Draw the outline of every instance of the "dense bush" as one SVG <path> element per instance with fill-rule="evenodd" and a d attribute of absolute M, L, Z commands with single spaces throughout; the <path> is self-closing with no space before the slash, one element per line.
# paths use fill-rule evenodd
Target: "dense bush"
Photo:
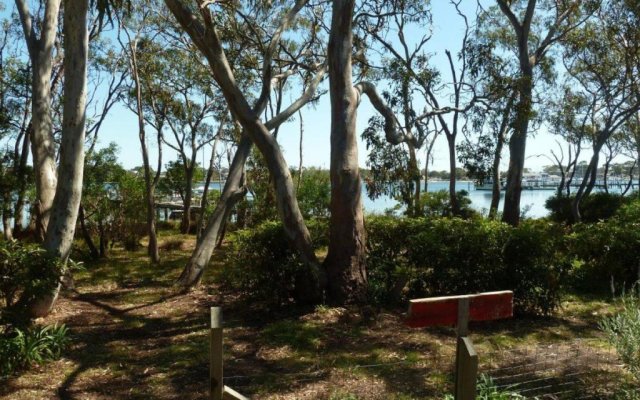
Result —
<path fill-rule="evenodd" d="M 601 322 L 600 326 L 605 332 L 609 341 L 616 349 L 621 359 L 629 370 L 634 376 L 638 383 L 640 383 L 640 291 L 636 291 L 634 287 L 630 294 L 623 296 L 622 301 L 622 310 L 613 316 L 604 318 Z"/>
<path fill-rule="evenodd" d="M 38 245 L 15 241 L 0 241 L 0 291 L 1 301 L 0 306 L 7 308 L 13 306 L 19 294 L 27 304 L 30 299 L 51 291 L 58 283 L 64 266 L 59 259 L 51 256 Z"/>
<path fill-rule="evenodd" d="M 631 198 L 617 194 L 601 192 L 596 192 L 582 199 L 580 209 L 582 221 L 586 223 L 604 220 L 611 218 L 623 205 L 630 203 Z M 546 202 L 545 207 L 550 211 L 549 218 L 555 222 L 570 223 L 574 223 L 572 212 L 572 206 L 575 196 L 568 196 L 563 195 L 550 197 Z"/>
<path fill-rule="evenodd" d="M 4 332 L 0 332 L 0 377 L 5 377 L 35 364 L 41 364 L 47 361 L 58 359 L 68 344 L 68 329 L 63 325 L 58 326 L 54 325 L 55 326 L 33 327 L 23 330 L 15 328 Z"/>
<path fill-rule="evenodd" d="M 420 197 L 419 205 L 417 210 L 418 216 L 427 217 L 438 217 L 453 216 L 453 210 L 451 205 L 449 192 L 446 190 L 439 190 L 441 191 L 429 192 L 423 192 Z M 477 215 L 477 212 L 471 208 L 471 201 L 469 198 L 469 193 L 464 190 L 456 192 L 460 210 L 460 217 L 465 218 L 470 218 Z"/>
<path fill-rule="evenodd" d="M 303 266 L 296 253 L 288 241 L 281 223 L 277 222 L 266 222 L 254 228 L 234 232 L 229 238 L 230 247 L 222 276 L 223 282 L 232 288 L 268 306 L 279 306 L 290 302 L 294 297 L 294 289 L 295 279 Z M 326 245 L 328 226 L 324 220 L 309 220 L 307 225 L 316 246 Z"/>
<path fill-rule="evenodd" d="M 368 240 L 369 252 L 368 267 L 370 292 L 374 300 L 385 303 L 419 297 L 473 293 L 484 291 L 512 289 L 515 293 L 515 304 L 518 311 L 545 314 L 551 312 L 559 303 L 561 281 L 568 268 L 561 251 L 562 230 L 556 225 L 537 222 L 527 222 L 516 228 L 495 221 L 450 219 L 396 219 L 385 217 L 370 219 L 368 223 Z"/>
<path fill-rule="evenodd" d="M 609 220 L 590 224 L 578 224 L 573 226 L 573 231 L 568 240 L 570 246 L 568 250 L 576 260 L 579 266 L 575 269 L 573 279 L 578 288 L 590 290 L 601 290 L 609 287 L 608 283 L 612 278 L 615 286 L 619 289 L 630 286 L 640 278 L 640 201 L 636 200 L 621 207 L 615 215 Z"/>

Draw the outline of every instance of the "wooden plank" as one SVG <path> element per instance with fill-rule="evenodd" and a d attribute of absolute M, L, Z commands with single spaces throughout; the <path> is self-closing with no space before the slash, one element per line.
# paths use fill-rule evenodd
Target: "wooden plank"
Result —
<path fill-rule="evenodd" d="M 513 291 L 497 291 L 470 295 L 439 297 L 410 300 L 408 315 L 405 324 L 411 327 L 444 326 L 452 326 L 457 324 L 459 303 L 460 299 L 469 299 L 469 321 L 485 321 L 508 318 L 513 316 Z"/>
<path fill-rule="evenodd" d="M 222 312 L 220 307 L 211 307 L 210 347 L 210 394 L 212 400 L 222 400 L 224 391 L 223 378 L 223 340 L 222 317 Z"/>
<path fill-rule="evenodd" d="M 478 357 L 470 338 L 466 337 L 458 337 L 457 341 L 456 364 L 456 375 L 455 400 L 476 400 L 476 391 L 478 364 Z"/>
<path fill-rule="evenodd" d="M 457 330 L 457 337 L 466 336 L 468 333 L 468 329 L 470 314 L 470 297 L 463 297 L 458 300 L 457 318 L 457 322 L 456 326 Z"/>
<path fill-rule="evenodd" d="M 244 396 L 231 388 L 227 386 L 224 386 L 224 390 L 223 397 L 224 400 L 250 400 L 249 398 Z"/>

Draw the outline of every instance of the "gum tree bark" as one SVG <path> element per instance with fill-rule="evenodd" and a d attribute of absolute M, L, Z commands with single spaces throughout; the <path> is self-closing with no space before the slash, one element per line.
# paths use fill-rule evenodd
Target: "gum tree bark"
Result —
<path fill-rule="evenodd" d="M 327 271 L 327 290 L 328 300 L 332 303 L 339 304 L 363 301 L 366 294 L 366 236 L 361 198 L 361 179 L 359 171 L 356 126 L 356 116 L 358 95 L 352 84 L 352 51 L 353 47 L 352 24 L 355 0 L 333 0 L 333 6 L 330 37 L 328 47 L 329 73 L 331 108 L 331 156 L 330 163 L 331 197 L 330 238 L 328 254 L 324 264 Z"/>
<path fill-rule="evenodd" d="M 56 175 L 55 146 L 52 129 L 51 94 L 52 56 L 58 25 L 58 17 L 60 5 L 60 0 L 46 0 L 43 20 L 34 22 L 26 0 L 16 0 L 16 4 L 24 34 L 32 67 L 32 129 L 31 148 L 35 173 L 36 193 L 36 199 L 30 211 L 36 215 L 36 223 L 37 235 L 40 239 L 44 239 L 56 190 Z M 39 26 L 40 37 L 37 36 L 36 26 Z"/>
<path fill-rule="evenodd" d="M 59 173 L 60 180 L 57 186 L 45 239 L 43 246 L 51 254 L 66 262 L 70 254 L 76 226 L 82 191 L 84 163 L 84 146 L 86 119 L 86 95 L 87 79 L 88 35 L 87 24 L 88 0 L 65 0 L 64 5 L 65 9 L 63 26 L 65 55 L 64 66 L 66 77 L 64 84 L 63 119 Z M 46 293 L 30 304 L 29 309 L 30 314 L 35 317 L 44 316 L 50 312 L 58 295 L 60 284 L 50 293 Z"/>

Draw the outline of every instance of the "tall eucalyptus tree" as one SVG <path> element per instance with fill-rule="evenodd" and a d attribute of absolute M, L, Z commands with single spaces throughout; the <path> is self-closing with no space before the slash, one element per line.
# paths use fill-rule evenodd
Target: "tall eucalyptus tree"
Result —
<path fill-rule="evenodd" d="M 499 9 L 512 29 L 508 29 L 499 21 L 492 37 L 503 50 L 514 52 L 517 66 L 516 84 L 517 98 L 515 106 L 516 116 L 509 144 L 510 158 L 507 178 L 503 217 L 503 221 L 513 225 L 520 224 L 520 204 L 527 138 L 529 133 L 531 119 L 534 114 L 534 88 L 539 77 L 535 71 L 551 69 L 551 61 L 548 56 L 551 49 L 585 21 L 598 5 L 598 1 L 522 0 L 511 1 L 505 0 L 496 0 Z M 492 17 L 485 17 L 488 21 L 492 21 Z"/>

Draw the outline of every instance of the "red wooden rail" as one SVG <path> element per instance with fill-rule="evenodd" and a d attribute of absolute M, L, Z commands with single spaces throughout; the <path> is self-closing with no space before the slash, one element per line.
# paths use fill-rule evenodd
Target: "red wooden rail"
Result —
<path fill-rule="evenodd" d="M 410 300 L 408 316 L 405 322 L 408 326 L 416 328 L 420 327 L 437 326 L 452 326 L 457 324 L 458 320 L 458 310 L 460 299 L 469 298 L 469 321 L 486 321 L 513 317 L 513 291 L 498 291 L 496 292 L 489 292 L 472 295 L 450 296 Z"/>

